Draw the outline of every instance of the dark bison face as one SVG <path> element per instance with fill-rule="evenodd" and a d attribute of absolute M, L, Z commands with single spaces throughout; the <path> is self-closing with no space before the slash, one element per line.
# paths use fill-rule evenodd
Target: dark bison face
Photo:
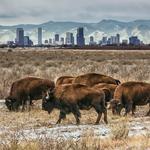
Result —
<path fill-rule="evenodd" d="M 7 107 L 9 111 L 18 111 L 19 107 L 20 104 L 18 103 L 19 102 L 14 99 L 9 98 L 11 97 L 7 97 L 5 100 L 5 104 Z"/>
<path fill-rule="evenodd" d="M 49 115 L 51 113 L 55 106 L 55 103 L 53 93 L 52 91 L 47 91 L 43 97 L 42 102 L 42 110 L 48 111 Z"/>
<path fill-rule="evenodd" d="M 7 98 L 5 100 L 5 105 L 7 106 L 8 110 L 10 110 L 11 112 L 12 108 L 12 103 L 11 99 Z"/>
<path fill-rule="evenodd" d="M 114 115 L 118 114 L 116 115 L 120 115 L 121 111 L 123 107 L 122 104 L 117 101 L 113 99 L 113 100 L 110 101 L 110 105 L 112 110 L 112 112 Z"/>

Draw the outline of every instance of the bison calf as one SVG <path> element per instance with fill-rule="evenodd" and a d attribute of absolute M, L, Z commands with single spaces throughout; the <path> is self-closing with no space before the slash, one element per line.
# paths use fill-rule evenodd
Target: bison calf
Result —
<path fill-rule="evenodd" d="M 60 123 L 62 118 L 63 119 L 64 119 L 68 113 L 73 113 L 75 117 L 77 125 L 78 124 L 80 123 L 79 117 L 81 117 L 81 115 L 79 109 L 90 109 L 91 107 L 95 107 L 94 108 L 98 114 L 97 121 L 96 119 L 96 124 L 98 124 L 101 118 L 103 112 L 104 114 L 104 120 L 106 124 L 107 122 L 107 110 L 105 106 L 105 95 L 103 91 L 98 91 L 85 85 L 77 84 L 65 84 L 67 85 L 63 85 L 56 87 L 54 91 L 52 92 L 47 93 L 45 97 L 43 98 L 42 107 L 42 108 L 50 113 L 54 108 L 56 108 L 60 109 L 60 114 L 57 123 Z"/>
<path fill-rule="evenodd" d="M 150 84 L 141 82 L 127 82 L 118 86 L 115 91 L 113 100 L 111 100 L 112 113 L 115 114 L 120 114 L 122 108 L 125 108 L 125 115 L 131 111 L 132 109 L 132 113 L 133 115 L 136 107 L 136 105 L 145 105 L 149 103 L 150 106 Z M 150 115 L 150 109 L 147 114 L 148 115 Z"/>

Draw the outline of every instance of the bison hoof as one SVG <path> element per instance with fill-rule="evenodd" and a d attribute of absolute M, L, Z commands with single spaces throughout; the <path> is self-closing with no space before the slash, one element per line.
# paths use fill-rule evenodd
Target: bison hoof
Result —
<path fill-rule="evenodd" d="M 106 124 L 108 124 L 108 121 L 105 121 Z"/>
<path fill-rule="evenodd" d="M 80 125 L 80 122 L 76 122 L 76 125 Z"/>
<path fill-rule="evenodd" d="M 59 122 L 61 121 L 58 121 L 57 120 L 56 125 L 61 123 Z"/>
<path fill-rule="evenodd" d="M 99 125 L 99 122 L 95 122 L 95 125 Z"/>

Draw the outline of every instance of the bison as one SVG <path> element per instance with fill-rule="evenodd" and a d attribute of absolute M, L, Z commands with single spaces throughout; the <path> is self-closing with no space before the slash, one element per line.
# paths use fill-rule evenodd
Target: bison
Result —
<path fill-rule="evenodd" d="M 120 84 L 120 81 L 109 76 L 104 75 L 95 73 L 89 73 L 87 74 L 81 75 L 76 77 L 73 81 L 73 83 L 76 83 L 83 84 L 87 85 L 91 87 L 95 85 L 95 84 L 102 83 L 113 84 L 117 85 Z"/>
<path fill-rule="evenodd" d="M 93 87 L 99 90 L 103 90 L 105 94 L 105 101 L 108 102 L 113 98 L 115 89 L 116 89 L 117 85 L 114 84 L 100 83 L 93 86 Z"/>
<path fill-rule="evenodd" d="M 14 111 L 18 110 L 19 106 L 22 105 L 22 112 L 24 109 L 24 107 L 27 101 L 30 102 L 31 105 L 33 99 L 34 100 L 41 99 L 43 94 L 44 93 L 49 89 L 53 90 L 55 86 L 54 82 L 46 79 L 43 79 L 35 77 L 25 77 L 27 78 L 20 79 L 14 82 L 13 83 L 11 87 L 9 96 L 5 99 L 5 103 L 8 109 Z"/>
<path fill-rule="evenodd" d="M 125 82 L 118 86 L 115 91 L 113 101 L 112 99 L 110 105 L 111 103 L 112 113 L 114 114 L 118 114 L 120 115 L 122 108 L 125 108 L 125 114 L 123 115 L 127 115 L 132 109 L 132 113 L 133 115 L 136 108 L 136 106 L 149 104 L 150 106 L 150 85 L 149 83 L 139 82 Z M 150 113 L 150 108 L 147 114 L 148 116 Z"/>
<path fill-rule="evenodd" d="M 62 85 L 55 88 L 53 92 L 47 92 L 46 96 L 43 99 L 42 106 L 43 110 L 49 111 L 47 112 L 50 113 L 54 108 L 58 108 L 60 111 L 59 119 L 58 119 L 57 123 L 61 123 L 61 120 L 66 118 L 66 114 L 73 113 L 75 117 L 77 125 L 78 124 L 80 123 L 79 117 L 80 119 L 81 115 L 81 114 L 79 110 L 86 109 L 88 110 L 93 107 L 96 111 L 98 114 L 97 121 L 96 119 L 96 124 L 98 124 L 101 118 L 103 112 L 104 116 L 104 120 L 106 124 L 107 122 L 107 110 L 105 106 L 105 95 L 103 91 L 98 91 L 85 85 L 77 84 L 65 84 L 67 85 Z"/>
<path fill-rule="evenodd" d="M 56 86 L 58 86 L 64 84 L 68 84 L 72 83 L 72 82 L 75 77 L 71 76 L 62 76 L 58 78 L 56 82 Z"/>

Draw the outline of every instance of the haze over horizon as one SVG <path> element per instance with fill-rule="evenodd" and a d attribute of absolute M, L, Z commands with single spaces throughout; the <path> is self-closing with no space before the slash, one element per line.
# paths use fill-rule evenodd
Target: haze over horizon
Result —
<path fill-rule="evenodd" d="M 146 20 L 150 19 L 149 17 L 150 9 L 150 1 L 144 0 L 125 0 L 127 1 L 114 0 L 108 1 L 110 0 L 101 1 L 103 0 L 95 0 L 91 1 L 83 0 L 75 0 L 77 1 L 69 0 L 60 0 L 62 1 L 56 0 L 55 1 L 49 0 L 22 0 L 20 3 L 20 0 L 11 0 L 11 2 L 8 0 L 0 0 L 1 5 L 0 6 L 0 25 L 5 25 L 28 24 L 38 24 L 46 22 L 51 20 L 54 21 L 63 21 L 86 22 L 98 22 L 104 19 L 110 19 L 127 22 L 129 21 L 138 20 Z"/>

